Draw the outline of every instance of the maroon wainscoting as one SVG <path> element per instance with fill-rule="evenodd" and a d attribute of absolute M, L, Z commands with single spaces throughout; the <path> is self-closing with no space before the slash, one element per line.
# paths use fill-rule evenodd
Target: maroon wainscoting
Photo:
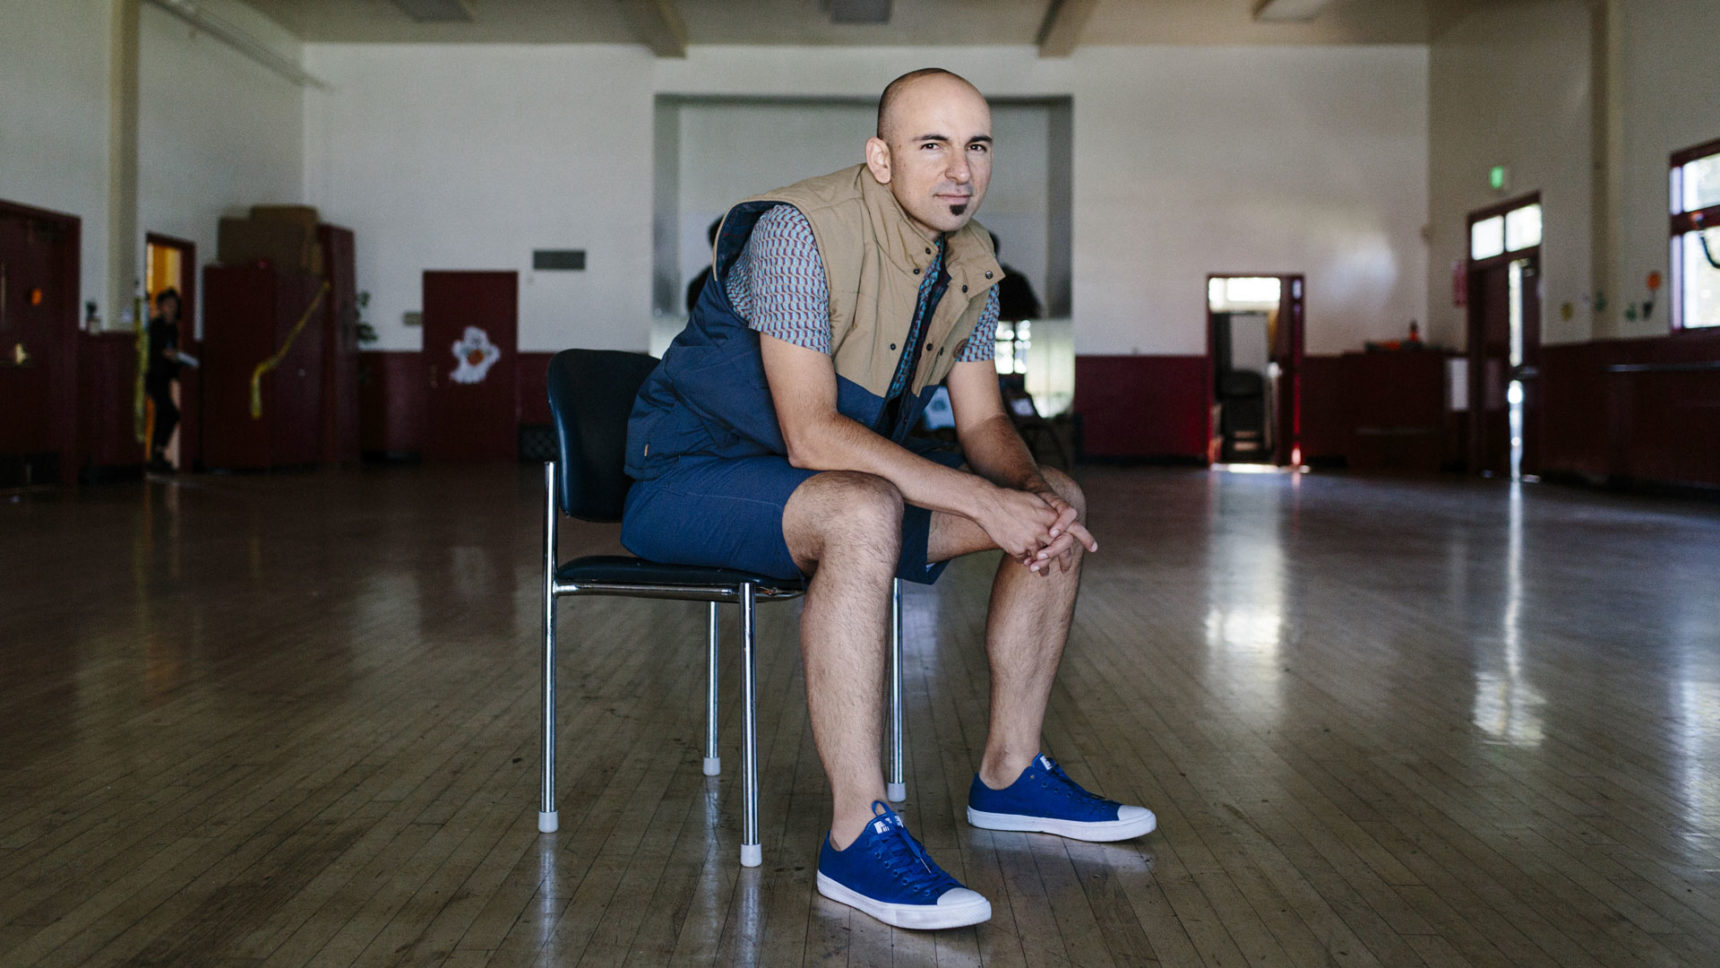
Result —
<path fill-rule="evenodd" d="M 1349 424 L 1348 465 L 1360 469 L 1436 473 L 1444 463 L 1451 419 L 1445 408 L 1445 354 L 1423 351 L 1345 353 L 1339 360 L 1344 414 Z"/>
<path fill-rule="evenodd" d="M 1342 373 L 1341 357 L 1305 355 L 1302 362 L 1302 427 L 1300 440 L 1304 462 L 1312 464 L 1343 461 L 1348 454 L 1352 421 L 1346 412 Z"/>
<path fill-rule="evenodd" d="M 1546 346 L 1542 348 L 1542 471 L 1571 474 L 1590 479 L 1720 487 L 1720 333 L 1682 333 L 1667 337 Z"/>
<path fill-rule="evenodd" d="M 422 455 L 427 427 L 426 381 L 422 354 L 417 351 L 366 351 L 360 353 L 360 404 L 363 452 L 369 456 L 405 457 Z M 522 352 L 516 357 L 519 425 L 549 425 L 552 421 L 547 400 L 546 377 L 551 352 Z"/>
<path fill-rule="evenodd" d="M 1210 364 L 1205 356 L 1108 356 L 1082 355 L 1076 357 L 1074 411 L 1082 417 L 1082 455 L 1104 457 L 1191 458 L 1205 461 L 1210 433 Z"/>
<path fill-rule="evenodd" d="M 104 471 L 122 468 L 137 468 L 144 463 L 143 446 L 135 436 L 134 397 L 138 360 L 137 339 L 132 333 L 113 332 L 109 333 L 80 333 L 78 339 L 79 371 L 79 470 Z"/>
<path fill-rule="evenodd" d="M 360 402 L 361 448 L 366 455 L 397 457 L 415 456 L 422 453 L 426 426 L 425 372 L 422 354 L 417 351 L 361 351 L 360 356 Z"/>

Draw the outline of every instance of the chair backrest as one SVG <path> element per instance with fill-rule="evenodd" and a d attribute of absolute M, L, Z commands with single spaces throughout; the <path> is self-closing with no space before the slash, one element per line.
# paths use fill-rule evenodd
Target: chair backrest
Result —
<path fill-rule="evenodd" d="M 557 437 L 560 489 L 557 499 L 563 513 L 588 521 L 620 521 L 630 480 L 624 470 L 627 423 L 639 388 L 656 365 L 656 359 L 644 353 L 574 349 L 558 352 L 549 363 L 546 385 Z"/>

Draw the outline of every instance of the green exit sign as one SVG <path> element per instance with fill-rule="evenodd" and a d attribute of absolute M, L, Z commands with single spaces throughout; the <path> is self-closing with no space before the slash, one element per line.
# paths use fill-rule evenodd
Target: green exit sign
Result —
<path fill-rule="evenodd" d="M 1508 183 L 1508 169 L 1504 166 L 1493 166 L 1489 171 L 1489 185 L 1492 190 L 1499 191 L 1506 190 Z"/>

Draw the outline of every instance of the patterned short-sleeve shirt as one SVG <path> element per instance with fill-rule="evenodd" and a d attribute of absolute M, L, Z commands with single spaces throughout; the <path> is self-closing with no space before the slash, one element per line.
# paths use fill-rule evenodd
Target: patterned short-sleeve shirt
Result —
<path fill-rule="evenodd" d="M 725 286 L 731 303 L 753 330 L 829 355 L 834 351 L 828 315 L 828 285 L 811 226 L 802 213 L 791 205 L 778 205 L 760 216 L 742 253 L 731 268 Z M 995 285 L 988 293 L 986 303 L 969 339 L 956 358 L 956 363 L 993 360 L 995 332 L 999 314 L 999 299 Z"/>

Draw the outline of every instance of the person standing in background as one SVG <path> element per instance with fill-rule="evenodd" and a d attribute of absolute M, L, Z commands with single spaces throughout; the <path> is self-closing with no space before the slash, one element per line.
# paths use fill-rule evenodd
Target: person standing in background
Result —
<path fill-rule="evenodd" d="M 171 473 L 176 469 L 165 457 L 180 419 L 180 412 L 173 398 L 173 383 L 177 380 L 180 367 L 179 324 L 181 308 L 180 296 L 174 287 L 161 289 L 154 297 L 156 312 L 147 323 L 147 361 L 145 373 L 145 392 L 154 405 L 154 420 L 150 440 L 149 472 Z"/>

